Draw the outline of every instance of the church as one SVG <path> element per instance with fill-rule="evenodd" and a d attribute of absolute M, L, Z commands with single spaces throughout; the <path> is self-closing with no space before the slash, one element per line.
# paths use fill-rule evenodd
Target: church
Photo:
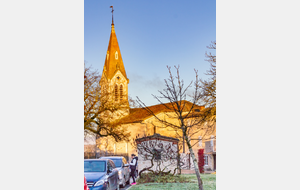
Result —
<path fill-rule="evenodd" d="M 122 121 L 122 125 L 126 127 L 131 134 L 130 140 L 156 134 L 157 133 L 161 135 L 175 138 L 177 132 L 164 127 L 162 123 L 158 122 L 153 115 L 149 114 L 149 112 L 142 108 L 130 108 L 128 98 L 128 88 L 129 80 L 127 76 L 116 34 L 114 23 L 112 18 L 111 32 L 104 65 L 100 82 L 101 87 L 106 90 L 111 95 L 110 99 L 116 104 L 120 105 L 120 109 L 113 117 Z M 196 156 L 199 149 L 204 149 L 205 157 L 205 168 L 209 170 L 215 170 L 216 166 L 216 148 L 215 138 L 216 132 L 214 131 L 213 135 L 210 136 L 208 141 L 204 141 L 204 133 L 199 132 L 199 134 L 194 135 L 190 143 L 195 145 L 193 149 Z M 121 142 L 117 143 L 112 140 L 114 139 L 99 139 L 98 144 L 99 149 L 111 152 L 115 154 L 127 154 L 129 158 L 132 153 L 137 154 L 137 151 L 132 144 L 132 142 Z M 170 118 L 170 115 L 175 114 L 166 109 L 165 105 L 160 104 L 148 107 L 156 116 L 169 122 L 179 122 L 174 120 L 174 118 Z M 193 106 L 191 102 L 186 101 L 186 112 Z M 194 111 L 201 111 L 205 106 L 196 106 Z M 185 147 L 179 151 L 186 153 L 190 152 L 185 144 Z M 107 141 L 105 147 L 103 145 L 103 140 Z M 205 145 L 209 148 L 205 149 Z"/>

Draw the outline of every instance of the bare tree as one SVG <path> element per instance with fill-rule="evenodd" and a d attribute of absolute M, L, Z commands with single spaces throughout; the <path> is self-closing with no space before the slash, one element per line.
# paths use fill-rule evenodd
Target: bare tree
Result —
<path fill-rule="evenodd" d="M 174 77 L 171 71 L 171 67 L 167 66 L 169 73 L 169 78 L 164 80 L 166 88 L 159 92 L 160 96 L 153 95 L 154 98 L 157 99 L 160 104 L 165 106 L 167 111 L 165 113 L 167 117 L 173 119 L 175 119 L 179 122 L 170 122 L 166 119 L 162 119 L 159 117 L 137 97 L 138 102 L 140 106 L 148 111 L 158 122 L 163 124 L 164 127 L 168 127 L 174 130 L 177 134 L 183 138 L 187 145 L 192 158 L 198 182 L 199 189 L 203 190 L 203 185 L 198 166 L 196 157 L 192 148 L 191 140 L 194 135 L 201 131 L 213 131 L 209 129 L 212 125 L 204 125 L 204 117 L 203 113 L 198 109 L 199 107 L 196 103 L 200 101 L 203 96 L 201 92 L 200 80 L 198 78 L 197 70 L 195 70 L 195 81 L 190 82 L 185 88 L 184 81 L 180 77 L 179 70 L 179 66 L 175 68 L 177 73 Z M 193 91 L 192 95 L 188 95 L 187 92 L 193 86 Z M 164 99 L 169 103 L 162 103 Z"/>
<path fill-rule="evenodd" d="M 110 94 L 108 94 L 108 91 L 101 87 L 99 82 L 101 78 L 97 71 L 93 71 L 91 67 L 87 68 L 85 66 L 84 73 L 84 131 L 85 135 L 96 135 L 99 137 L 109 137 L 109 136 L 114 138 L 116 142 L 123 141 L 123 140 L 128 141 L 130 134 L 121 124 L 113 119 L 113 113 L 117 111 L 121 107 L 112 102 L 110 98 Z"/>
<path fill-rule="evenodd" d="M 146 167 L 139 171 L 139 175 L 140 177 L 143 172 L 150 172 L 156 175 L 164 175 L 169 174 L 174 175 L 179 168 L 180 163 L 179 162 L 180 160 L 178 152 L 178 144 L 166 141 L 161 140 L 157 139 L 161 136 L 158 134 L 154 134 L 152 137 L 148 136 L 146 137 L 133 139 L 132 144 L 138 151 L 139 158 L 143 160 L 143 161 L 147 161 L 150 165 Z M 174 141 L 178 141 L 178 139 L 168 138 Z M 146 140 L 141 140 L 144 139 Z"/>
<path fill-rule="evenodd" d="M 207 53 L 206 51 L 205 56 L 209 59 L 205 60 L 210 63 L 210 69 L 205 73 L 210 77 L 206 80 L 201 80 L 200 78 L 200 82 L 199 85 L 201 89 L 201 94 L 202 98 L 201 99 L 201 103 L 205 105 L 206 109 L 205 110 L 205 118 L 206 122 L 212 124 L 212 125 L 216 123 L 216 55 L 211 53 L 212 52 Z M 208 46 L 206 47 L 209 49 L 216 50 L 216 41 L 214 41 Z"/>
<path fill-rule="evenodd" d="M 138 108 L 139 106 L 136 100 L 135 100 L 130 96 L 128 96 L 128 100 L 130 108 Z"/>

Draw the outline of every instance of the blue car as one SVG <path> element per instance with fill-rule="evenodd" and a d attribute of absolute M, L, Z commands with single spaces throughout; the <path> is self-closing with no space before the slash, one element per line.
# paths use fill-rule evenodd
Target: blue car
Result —
<path fill-rule="evenodd" d="M 109 159 L 84 159 L 84 175 L 86 178 L 87 184 L 90 190 L 119 190 L 119 181 L 118 170 L 115 165 L 113 161 Z"/>

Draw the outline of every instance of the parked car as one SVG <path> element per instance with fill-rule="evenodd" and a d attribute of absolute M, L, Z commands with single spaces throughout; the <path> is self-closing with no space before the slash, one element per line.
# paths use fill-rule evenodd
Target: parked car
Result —
<path fill-rule="evenodd" d="M 122 188 L 123 187 L 127 186 L 125 185 L 130 183 L 130 172 L 129 165 L 124 157 L 120 156 L 112 156 L 108 157 L 102 157 L 99 159 L 109 159 L 113 161 L 115 165 L 118 170 L 119 178 L 120 179 L 119 184 Z"/>
<path fill-rule="evenodd" d="M 84 159 L 84 176 L 86 177 L 87 183 L 89 190 L 119 190 L 119 179 L 118 170 L 115 165 L 113 161 L 109 159 Z"/>
<path fill-rule="evenodd" d="M 85 176 L 84 177 L 84 190 L 89 190 L 89 188 L 88 188 Z"/>

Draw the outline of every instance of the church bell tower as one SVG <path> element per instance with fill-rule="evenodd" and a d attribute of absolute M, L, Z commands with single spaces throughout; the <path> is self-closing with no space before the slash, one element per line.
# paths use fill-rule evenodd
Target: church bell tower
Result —
<path fill-rule="evenodd" d="M 115 105 L 117 105 L 120 109 L 119 113 L 123 114 L 121 117 L 125 116 L 129 114 L 128 89 L 129 80 L 127 77 L 120 50 L 117 39 L 113 19 L 113 15 L 112 13 L 112 17 L 111 32 L 107 51 L 106 53 L 105 62 L 100 82 L 102 87 L 102 91 L 106 91 L 110 96 L 109 100 Z M 111 6 L 113 13 L 113 7 Z"/>

